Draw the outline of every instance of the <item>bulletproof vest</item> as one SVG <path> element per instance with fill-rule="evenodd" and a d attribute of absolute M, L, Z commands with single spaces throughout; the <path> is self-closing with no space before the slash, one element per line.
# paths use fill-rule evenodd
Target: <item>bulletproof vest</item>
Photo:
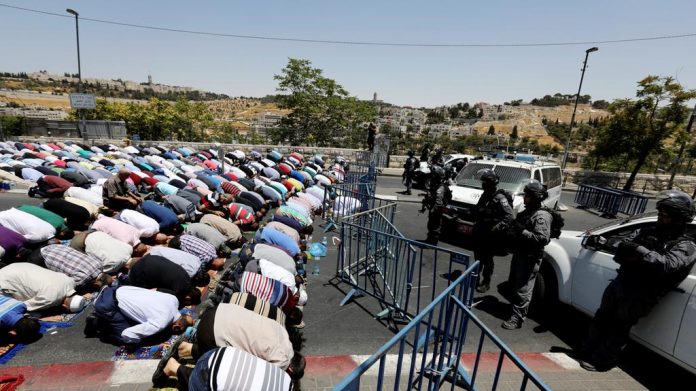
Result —
<path fill-rule="evenodd" d="M 476 223 L 490 227 L 493 226 L 502 220 L 500 211 L 501 207 L 499 201 L 496 200 L 497 192 L 494 192 L 489 194 L 483 193 L 479 199 L 476 206 L 476 215 L 477 219 Z"/>
<path fill-rule="evenodd" d="M 408 171 L 414 170 L 416 167 L 416 161 L 415 157 L 408 157 L 405 163 L 405 169 Z"/>

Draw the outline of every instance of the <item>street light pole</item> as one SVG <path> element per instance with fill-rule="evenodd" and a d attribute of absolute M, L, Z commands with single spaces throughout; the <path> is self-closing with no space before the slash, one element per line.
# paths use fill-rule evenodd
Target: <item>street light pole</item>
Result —
<path fill-rule="evenodd" d="M 596 47 L 593 47 L 586 50 L 586 55 L 583 64 L 582 72 L 578 90 L 575 101 L 568 132 L 563 160 L 562 165 L 562 169 L 565 169 L 568 157 L 573 126 L 575 119 L 576 112 L 579 98 L 581 90 L 585 72 L 588 59 L 589 53 L 594 52 L 600 50 Z"/>
<path fill-rule="evenodd" d="M 83 91 L 82 87 L 81 70 L 80 50 L 79 31 L 79 13 L 69 8 L 65 10 L 66 12 L 75 16 L 76 36 L 77 49 L 78 71 L 78 92 L 82 93 Z M 80 117 L 81 129 L 78 129 L 84 139 L 87 139 L 84 116 L 84 111 L 77 109 Z"/>

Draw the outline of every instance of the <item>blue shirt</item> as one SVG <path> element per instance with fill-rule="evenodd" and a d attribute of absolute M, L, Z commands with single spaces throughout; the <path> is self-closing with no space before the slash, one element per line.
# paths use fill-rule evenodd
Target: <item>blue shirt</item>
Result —
<path fill-rule="evenodd" d="M 169 229 L 177 225 L 178 223 L 178 219 L 176 214 L 170 209 L 157 203 L 156 201 L 147 200 L 142 203 L 141 207 L 144 214 L 152 218 L 158 222 L 161 231 Z"/>
<path fill-rule="evenodd" d="M 8 296 L 0 295 L 0 329 L 6 330 L 13 327 L 24 315 L 26 313 L 27 309 L 25 304 Z"/>
<path fill-rule="evenodd" d="M 289 176 L 295 179 L 304 184 L 306 179 L 300 172 L 296 170 L 292 170 Z"/>
<path fill-rule="evenodd" d="M 265 227 L 258 230 L 255 237 L 259 241 L 265 242 L 271 244 L 277 245 L 287 251 L 293 257 L 299 254 L 301 250 L 298 245 L 293 238 L 282 232 L 269 227 Z"/>
<path fill-rule="evenodd" d="M 176 187 L 167 183 L 163 182 L 157 182 L 155 186 L 158 191 L 162 194 L 165 195 L 169 195 L 176 194 L 179 189 Z"/>

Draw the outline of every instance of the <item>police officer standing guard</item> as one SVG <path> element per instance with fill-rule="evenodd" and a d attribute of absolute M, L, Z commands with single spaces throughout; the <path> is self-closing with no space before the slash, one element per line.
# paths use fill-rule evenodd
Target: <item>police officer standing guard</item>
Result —
<path fill-rule="evenodd" d="M 476 288 L 479 293 L 484 293 L 489 290 L 494 266 L 493 258 L 497 249 L 500 249 L 502 236 L 506 232 L 513 220 L 513 214 L 512 207 L 504 190 L 498 190 L 499 176 L 491 169 L 478 170 L 477 175 L 480 179 L 483 192 L 474 209 L 474 219 L 473 236 L 475 255 L 475 259 L 482 263 L 481 277 Z"/>
<path fill-rule="evenodd" d="M 407 195 L 411 195 L 411 191 L 414 171 L 419 165 L 418 159 L 414 158 L 414 153 L 411 149 L 408 152 L 408 157 L 404 164 L 404 174 L 405 180 L 406 190 L 403 194 Z"/>
<path fill-rule="evenodd" d="M 550 213 L 542 208 L 542 201 L 548 197 L 547 189 L 538 181 L 533 180 L 524 187 L 524 201 L 525 209 L 517 215 L 509 231 L 512 237 L 512 249 L 513 255 L 508 282 L 510 286 L 512 297 L 512 316 L 500 325 L 506 329 L 516 329 L 521 327 L 526 317 L 538 271 L 542 262 L 543 250 L 550 240 L 552 217 Z"/>
<path fill-rule="evenodd" d="M 447 175 L 443 167 L 438 166 L 433 166 L 431 173 L 432 174 L 430 191 L 423 203 L 429 210 L 429 214 L 427 226 L 428 232 L 427 239 L 423 242 L 433 245 L 438 245 L 441 229 L 441 225 L 443 210 L 451 200 L 451 191 L 449 187 L 450 183 L 446 178 Z"/>
<path fill-rule="evenodd" d="M 636 230 L 626 239 L 616 243 L 606 243 L 611 247 L 616 247 L 614 259 L 620 266 L 616 278 L 610 282 L 604 292 L 601 303 L 590 326 L 587 338 L 580 352 L 580 366 L 589 371 L 607 371 L 617 364 L 620 352 L 628 341 L 631 327 L 642 317 L 648 314 L 661 298 L 671 290 L 677 287 L 689 274 L 696 260 L 696 245 L 691 237 L 685 235 L 687 224 L 693 220 L 695 214 L 694 203 L 689 195 L 681 191 L 669 190 L 659 194 L 657 203 L 658 217 L 656 227 Z"/>

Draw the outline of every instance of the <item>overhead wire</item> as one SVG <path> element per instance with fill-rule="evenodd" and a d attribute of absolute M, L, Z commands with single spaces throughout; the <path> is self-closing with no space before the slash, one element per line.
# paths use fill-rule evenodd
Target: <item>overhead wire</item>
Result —
<path fill-rule="evenodd" d="M 696 33 L 673 34 L 645 37 L 639 37 L 620 39 L 590 40 L 586 41 L 554 42 L 510 43 L 411 43 L 364 41 L 310 39 L 241 34 L 222 33 L 174 28 L 147 25 L 92 18 L 80 16 L 80 20 L 106 24 L 142 29 L 197 35 L 244 39 L 291 42 L 303 43 L 368 46 L 407 47 L 436 48 L 485 48 L 508 47 L 533 47 L 566 46 L 612 44 L 696 37 Z M 67 18 L 73 18 L 73 16 L 64 14 L 0 3 L 0 7 L 8 8 L 23 11 Z"/>

